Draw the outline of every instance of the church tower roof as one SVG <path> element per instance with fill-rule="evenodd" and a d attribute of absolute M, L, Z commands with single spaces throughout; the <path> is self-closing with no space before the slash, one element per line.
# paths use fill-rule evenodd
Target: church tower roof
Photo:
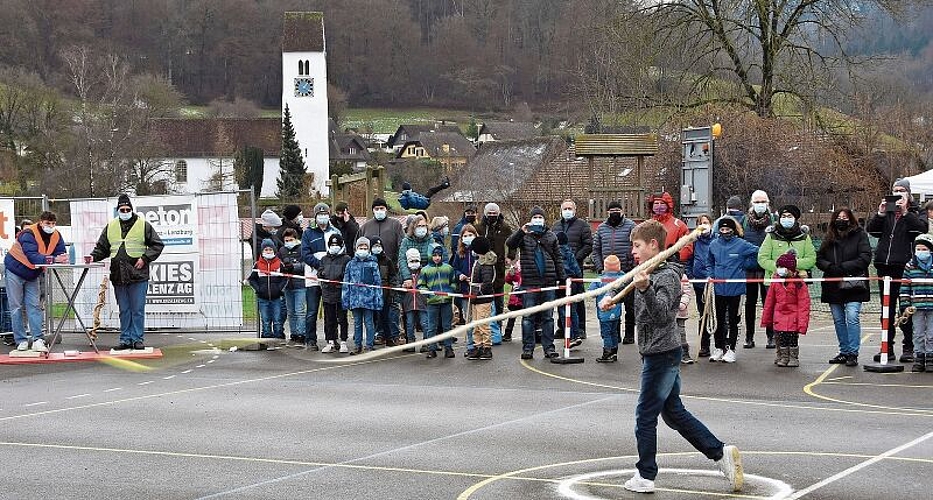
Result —
<path fill-rule="evenodd" d="M 283 52 L 324 52 L 325 48 L 324 35 L 323 16 L 322 12 L 285 12 L 282 45 Z"/>

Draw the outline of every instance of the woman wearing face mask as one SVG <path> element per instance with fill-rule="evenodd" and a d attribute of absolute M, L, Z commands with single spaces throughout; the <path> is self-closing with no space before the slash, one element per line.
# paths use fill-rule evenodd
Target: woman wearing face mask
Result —
<path fill-rule="evenodd" d="M 776 222 L 771 212 L 768 194 L 762 190 L 755 190 L 752 195 L 750 208 L 745 215 L 743 226 L 745 240 L 759 247 L 761 246 L 766 236 L 768 228 Z M 761 280 L 764 278 L 764 271 L 756 262 L 751 265 L 746 274 L 747 279 L 754 280 L 746 283 L 745 320 L 746 326 L 745 341 L 743 348 L 755 348 L 754 336 L 757 324 L 756 319 L 758 303 L 764 304 L 767 288 Z M 769 338 L 773 338 L 773 330 L 766 329 Z"/>
<path fill-rule="evenodd" d="M 766 230 L 766 236 L 759 250 L 757 259 L 758 265 L 764 269 L 766 286 L 770 284 L 770 280 L 777 268 L 776 262 L 778 258 L 792 248 L 796 251 L 797 267 L 801 278 L 807 278 L 809 272 L 816 264 L 816 251 L 809 234 L 809 228 L 798 223 L 801 213 L 799 208 L 793 205 L 784 205 L 778 211 L 778 222 Z M 767 347 L 771 349 L 776 348 L 773 335 L 773 331 L 769 331 L 768 343 Z"/>
<path fill-rule="evenodd" d="M 450 260 L 450 264 L 454 269 L 456 273 L 458 284 L 458 293 L 465 294 L 469 294 L 469 281 L 476 261 L 476 257 L 472 251 L 472 244 L 478 233 L 472 224 L 467 224 L 463 226 L 457 248 Z M 458 297 L 453 301 L 460 313 L 461 324 L 466 324 L 468 301 L 465 297 Z M 468 345 L 467 350 L 472 350 L 472 335 L 469 331 L 467 335 Z"/>
<path fill-rule="evenodd" d="M 477 219 L 477 209 L 475 205 L 468 205 L 464 210 L 462 218 L 454 227 L 451 234 L 451 249 L 454 253 L 457 250 L 460 236 L 462 233 L 463 229 L 467 224 L 475 226 Z"/>
<path fill-rule="evenodd" d="M 410 249 L 417 249 L 422 258 L 421 263 L 430 262 L 431 258 L 434 241 L 430 234 L 427 220 L 421 215 L 415 215 L 408 226 L 406 235 L 402 240 L 398 252 L 398 261 L 405 261 L 406 257 L 406 252 Z M 411 274 L 406 266 L 400 266 L 400 276 L 403 282 L 403 287 L 410 288 Z"/>
<path fill-rule="evenodd" d="M 664 248 L 670 247 L 681 238 L 689 233 L 689 229 L 684 221 L 679 219 L 674 216 L 674 202 L 672 197 L 669 193 L 665 192 L 659 195 L 652 195 L 648 201 L 648 206 L 653 218 L 661 223 L 667 232 L 667 239 L 664 243 Z M 679 262 L 683 263 L 687 262 L 692 254 L 693 248 L 692 243 L 683 247 L 678 253 Z"/>
<path fill-rule="evenodd" d="M 841 208 L 833 212 L 829 228 L 817 253 L 817 267 L 823 271 L 825 277 L 867 277 L 871 258 L 871 248 L 867 234 L 859 225 L 853 212 L 847 208 Z M 864 281 L 846 283 L 842 282 L 824 282 L 822 286 L 821 301 L 830 305 L 840 352 L 828 362 L 832 364 L 845 364 L 850 367 L 857 366 L 861 335 L 860 318 L 861 303 L 870 301 L 869 283 Z"/>
<path fill-rule="evenodd" d="M 694 251 L 686 266 L 686 275 L 689 279 L 698 280 L 704 280 L 708 278 L 707 264 L 709 260 L 710 246 L 713 240 L 712 229 L 700 235 L 694 243 Z M 703 293 L 705 288 L 705 283 L 693 283 L 696 300 L 696 306 L 700 316 L 704 315 L 705 305 Z M 701 329 L 700 333 L 701 345 L 698 357 L 710 357 L 710 334 Z M 708 224 L 712 227 L 712 218 L 707 214 L 702 214 L 697 217 L 697 225 Z M 713 303 L 708 305 L 712 307 Z"/>

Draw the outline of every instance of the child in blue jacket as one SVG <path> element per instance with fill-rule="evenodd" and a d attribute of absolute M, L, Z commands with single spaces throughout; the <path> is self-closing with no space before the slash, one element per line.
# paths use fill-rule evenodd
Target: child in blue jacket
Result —
<path fill-rule="evenodd" d="M 622 305 L 621 301 L 608 310 L 604 311 L 597 306 L 603 298 L 614 292 L 610 291 L 601 295 L 596 298 L 597 308 L 597 315 L 600 325 L 600 331 L 603 342 L 603 353 L 596 361 L 602 363 L 609 363 L 616 362 L 618 358 L 618 346 L 621 341 L 620 320 L 622 313 Z M 603 271 L 600 282 L 595 282 L 590 285 L 589 290 L 595 290 L 622 276 L 620 259 L 615 255 L 610 253 L 603 261 Z"/>
<path fill-rule="evenodd" d="M 383 294 L 381 288 L 381 278 L 377 259 L 370 254 L 370 240 L 365 237 L 359 237 L 356 242 L 354 256 L 347 264 L 342 287 L 342 301 L 344 309 L 352 311 L 354 319 L 354 340 L 356 344 L 355 353 L 363 352 L 363 331 L 364 325 L 367 333 L 365 350 L 373 350 L 375 337 L 374 316 L 375 312 L 381 310 L 383 306 Z"/>
<path fill-rule="evenodd" d="M 406 210 L 412 209 L 417 210 L 426 210 L 430 205 L 430 199 L 437 193 L 450 187 L 449 179 L 445 177 L 444 181 L 437 186 L 429 188 L 424 195 L 418 193 L 412 190 L 410 182 L 403 182 L 403 189 L 399 197 L 399 202 L 402 208 Z"/>

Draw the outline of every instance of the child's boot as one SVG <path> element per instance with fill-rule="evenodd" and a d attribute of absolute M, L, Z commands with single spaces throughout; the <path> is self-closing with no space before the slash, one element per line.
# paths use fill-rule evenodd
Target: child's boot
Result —
<path fill-rule="evenodd" d="M 491 360 L 493 356 L 492 353 L 492 348 L 488 346 L 486 346 L 479 349 L 480 353 L 479 354 L 479 358 L 477 359 L 484 360 Z"/>
<path fill-rule="evenodd" d="M 779 346 L 776 350 L 776 358 L 774 364 L 780 367 L 787 367 L 789 360 L 789 347 Z"/>
<path fill-rule="evenodd" d="M 480 359 L 480 352 L 483 348 L 479 346 L 475 346 L 472 350 L 468 350 L 466 357 L 466 359 L 471 360 L 476 360 Z"/>
<path fill-rule="evenodd" d="M 448 346 L 444 348 L 445 356 L 443 357 L 448 358 L 453 358 L 457 357 L 452 347 Z"/>
<path fill-rule="evenodd" d="M 925 362 L 926 357 L 924 353 L 916 354 L 914 363 L 910 372 L 919 373 L 926 371 L 926 360 Z"/>
<path fill-rule="evenodd" d="M 788 360 L 786 366 L 789 367 L 799 367 L 800 365 L 798 355 L 799 357 L 799 345 L 794 347 L 790 347 L 786 349 L 788 349 Z"/>
<path fill-rule="evenodd" d="M 929 352 L 928 351 L 925 355 L 925 368 L 926 372 L 931 373 L 933 373 L 933 353 Z"/>

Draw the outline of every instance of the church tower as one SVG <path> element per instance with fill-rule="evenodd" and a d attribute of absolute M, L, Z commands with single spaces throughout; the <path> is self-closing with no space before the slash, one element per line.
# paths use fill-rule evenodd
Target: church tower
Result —
<path fill-rule="evenodd" d="M 285 12 L 282 48 L 283 92 L 282 97 L 282 114 L 287 104 L 290 109 L 292 120 L 308 173 L 313 173 L 315 188 L 324 195 L 328 194 L 325 183 L 329 178 L 329 138 L 326 57 L 323 17 L 321 12 Z"/>

